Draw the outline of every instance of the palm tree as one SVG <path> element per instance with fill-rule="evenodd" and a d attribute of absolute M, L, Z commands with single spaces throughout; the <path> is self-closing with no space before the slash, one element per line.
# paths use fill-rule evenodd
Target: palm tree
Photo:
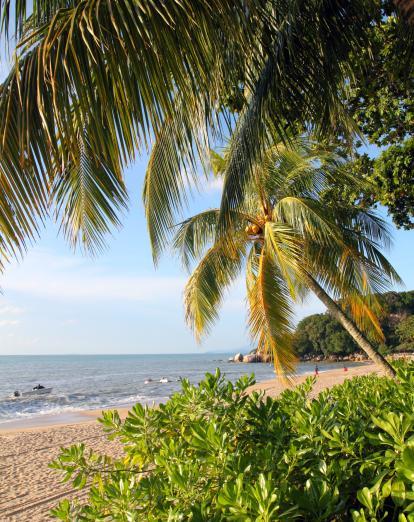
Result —
<path fill-rule="evenodd" d="M 331 134 L 339 127 L 352 133 L 342 100 L 342 89 L 353 72 L 348 57 L 369 45 L 366 29 L 378 9 L 375 0 L 310 0 L 306 2 L 295 0 L 185 0 L 167 2 L 156 0 L 20 0 L 12 6 L 10 0 L 0 0 L 1 30 L 6 37 L 15 32 L 17 45 L 12 69 L 0 88 L 0 262 L 25 249 L 27 239 L 36 239 L 42 222 L 50 212 L 54 212 L 70 242 L 90 250 L 100 249 L 111 225 L 119 225 L 119 212 L 128 204 L 121 171 L 137 154 L 156 143 L 147 177 L 145 195 L 150 232 L 155 254 L 161 249 L 176 210 L 185 202 L 183 172 L 198 176 L 198 159 L 208 148 L 212 131 L 220 132 L 223 121 L 223 100 L 230 91 L 242 83 L 248 103 L 237 126 L 243 149 L 253 159 L 263 147 L 262 122 L 271 123 L 277 133 L 286 137 L 299 120 L 318 129 L 323 134 Z M 242 186 L 245 178 L 241 167 L 237 169 Z"/>
<path fill-rule="evenodd" d="M 412 0 L 395 0 L 395 4 L 401 13 L 404 18 L 409 24 L 414 25 L 414 1 Z"/>
<path fill-rule="evenodd" d="M 175 237 L 174 246 L 179 252 L 185 266 L 189 268 L 194 260 L 199 261 L 191 275 L 185 290 L 185 306 L 186 318 L 199 340 L 201 334 L 208 331 L 218 316 L 218 309 L 227 288 L 244 269 L 246 275 L 248 320 L 251 336 L 257 343 L 259 352 L 271 354 L 279 373 L 293 372 L 295 358 L 291 345 L 293 303 L 304 298 L 309 291 L 314 293 L 372 360 L 383 368 L 387 375 L 395 377 L 394 370 L 372 345 L 370 339 L 381 338 L 382 334 L 376 314 L 378 307 L 374 294 L 383 291 L 400 278 L 378 248 L 388 245 L 390 240 L 386 225 L 373 213 L 351 208 L 328 208 L 320 202 L 319 193 L 337 175 L 345 176 L 341 159 L 333 151 L 323 150 L 304 140 L 296 140 L 293 148 L 278 144 L 268 149 L 261 163 L 252 166 L 253 176 L 240 205 L 231 211 L 231 225 L 223 231 L 220 227 L 220 209 L 209 210 L 196 215 L 181 223 Z M 230 147 L 222 157 L 214 153 L 212 163 L 216 173 L 226 172 Z"/>

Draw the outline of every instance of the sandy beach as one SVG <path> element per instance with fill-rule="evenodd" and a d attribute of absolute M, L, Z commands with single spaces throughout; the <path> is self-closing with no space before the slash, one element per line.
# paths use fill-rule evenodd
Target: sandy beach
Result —
<path fill-rule="evenodd" d="M 117 441 L 108 441 L 96 419 L 101 411 L 92 411 L 76 414 L 69 418 L 45 418 L 40 425 L 38 419 L 22 427 L 16 423 L 5 425 L 4 429 L 0 428 L 0 522 L 14 521 L 19 522 L 41 522 L 50 520 L 48 513 L 61 499 L 73 496 L 82 497 L 82 493 L 73 493 L 69 484 L 61 484 L 59 473 L 48 468 L 48 463 L 58 455 L 60 447 L 82 442 L 88 447 L 96 451 L 116 456 L 121 454 L 121 449 Z M 353 377 L 370 373 L 380 373 L 375 365 L 367 363 L 360 366 L 351 368 L 346 372 L 342 369 L 319 373 L 313 394 Z M 250 390 L 263 390 L 270 396 L 276 396 L 285 388 L 274 379 L 255 384 Z M 297 377 L 295 384 L 301 383 L 307 377 Z M 119 410 L 121 416 L 126 416 L 127 409 Z"/>

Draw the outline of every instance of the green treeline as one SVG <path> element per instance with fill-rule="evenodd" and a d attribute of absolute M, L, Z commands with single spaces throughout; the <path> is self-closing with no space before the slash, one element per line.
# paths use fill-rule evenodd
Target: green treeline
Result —
<path fill-rule="evenodd" d="M 318 356 L 345 356 L 359 351 L 354 341 L 338 322 L 327 313 L 310 315 L 299 322 L 294 335 L 294 347 L 298 355 L 302 358 L 310 358 Z M 383 309 L 380 322 L 385 336 L 385 342 L 378 348 L 384 353 L 388 353 L 414 351 L 414 291 L 406 292 L 388 292 L 378 297 Z"/>

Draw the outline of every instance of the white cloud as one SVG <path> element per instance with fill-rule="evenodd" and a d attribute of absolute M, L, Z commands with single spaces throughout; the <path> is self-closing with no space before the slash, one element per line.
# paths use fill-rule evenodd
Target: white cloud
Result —
<path fill-rule="evenodd" d="M 133 277 L 107 276 L 103 275 L 88 277 L 81 273 L 77 274 L 43 274 L 37 275 L 36 279 L 23 277 L 10 279 L 4 286 L 6 291 L 10 290 L 42 297 L 61 299 L 127 300 L 148 302 L 170 297 L 181 293 L 185 281 L 180 278 Z"/>
<path fill-rule="evenodd" d="M 24 310 L 23 308 L 11 305 L 2 305 L 4 306 L 0 306 L 0 316 L 11 315 L 18 315 L 23 314 Z"/>
<path fill-rule="evenodd" d="M 125 300 L 147 302 L 152 302 L 180 297 L 186 280 L 181 277 L 139 276 L 120 276 L 109 274 L 103 264 L 94 264 L 86 260 L 72 259 L 62 256 L 56 256 L 44 251 L 37 251 L 25 264 L 10 268 L 6 273 L 3 284 L 5 292 L 12 291 L 47 298 L 63 300 L 71 299 L 94 300 Z"/>
<path fill-rule="evenodd" d="M 2 319 L 4 320 L 0 320 L 0 327 L 15 326 L 18 324 L 19 324 L 20 321 L 16 320 L 6 319 Z"/>

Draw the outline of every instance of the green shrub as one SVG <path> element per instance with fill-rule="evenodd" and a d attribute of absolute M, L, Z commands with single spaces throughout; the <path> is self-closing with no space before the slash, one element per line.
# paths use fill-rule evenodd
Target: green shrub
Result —
<path fill-rule="evenodd" d="M 397 337 L 398 335 L 399 342 L 398 351 L 414 351 L 414 314 L 400 321 L 395 330 Z"/>
<path fill-rule="evenodd" d="M 206 375 L 205 380 L 196 387 L 183 380 L 181 392 L 176 394 L 164 405 L 153 409 L 136 405 L 123 423 L 116 412 L 105 412 L 101 421 L 109 437 L 119 437 L 124 447 L 125 457 L 119 461 L 95 455 L 79 445 L 64 450 L 52 467 L 63 471 L 65 480 L 72 480 L 76 488 L 90 488 L 85 506 L 63 501 L 52 513 L 61 520 L 174 521 L 274 521 L 303 520 L 307 521 L 352 520 L 356 522 L 385 520 L 414 521 L 414 365 L 399 364 L 399 382 L 371 375 L 355 378 L 322 393 L 314 400 L 309 397 L 313 382 L 311 377 L 300 388 L 285 391 L 279 399 L 265 398 L 259 394 L 248 395 L 244 392 L 253 379 L 242 378 L 234 386 L 218 373 Z"/>

